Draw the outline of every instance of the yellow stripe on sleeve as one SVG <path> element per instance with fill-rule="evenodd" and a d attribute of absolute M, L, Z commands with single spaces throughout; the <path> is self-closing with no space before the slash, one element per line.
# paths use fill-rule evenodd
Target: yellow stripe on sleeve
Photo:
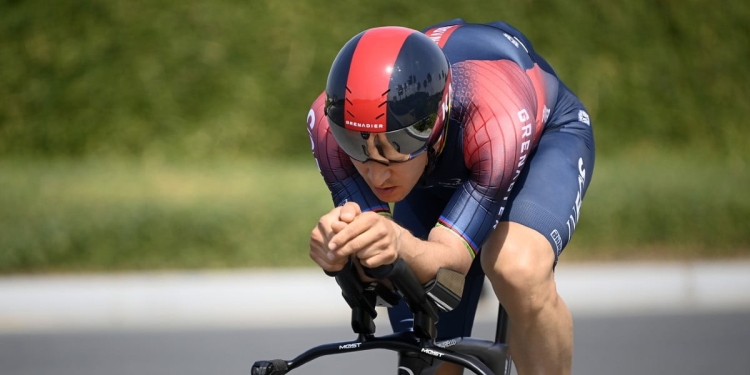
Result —
<path fill-rule="evenodd" d="M 460 239 L 466 248 L 470 255 L 472 259 L 474 259 L 476 255 L 473 249 L 463 237 L 456 232 L 450 228 L 437 222 L 436 227 L 442 227 L 449 230 L 452 233 Z"/>

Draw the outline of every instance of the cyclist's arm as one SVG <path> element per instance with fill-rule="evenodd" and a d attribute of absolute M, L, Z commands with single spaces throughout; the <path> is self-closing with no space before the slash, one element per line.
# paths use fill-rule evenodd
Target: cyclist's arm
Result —
<path fill-rule="evenodd" d="M 442 242 L 449 235 L 454 237 L 453 243 L 457 249 L 460 243 L 471 259 L 478 253 L 482 245 L 501 219 L 514 184 L 537 142 L 543 128 L 541 117 L 545 113 L 539 103 L 545 102 L 534 99 L 543 98 L 543 92 L 538 92 L 521 67 L 509 60 L 494 61 L 466 61 L 462 67 L 476 72 L 471 85 L 475 93 L 470 104 L 465 104 L 466 111 L 462 119 L 464 125 L 463 144 L 464 162 L 471 172 L 469 179 L 458 188 L 438 219 L 438 224 L 429 235 L 440 233 Z M 503 78 L 494 80 L 478 80 L 485 75 Z"/>
<path fill-rule="evenodd" d="M 411 235 L 408 231 L 402 228 L 403 233 L 401 237 L 399 254 L 416 274 L 419 280 L 423 283 L 435 278 L 438 269 L 442 267 L 454 270 L 467 275 L 473 259 L 473 254 L 468 252 L 464 241 L 449 229 L 441 226 L 432 229 L 429 234 L 428 239 L 424 241 Z"/>
<path fill-rule="evenodd" d="M 359 174 L 349 158 L 338 145 L 330 132 L 328 122 L 324 113 L 325 93 L 321 93 L 312 105 L 307 117 L 307 125 L 314 157 L 319 170 L 330 192 L 335 206 L 340 206 L 347 202 L 356 202 L 361 206 L 363 211 L 373 211 L 385 214 L 390 214 L 390 209 L 387 203 L 378 199 Z"/>

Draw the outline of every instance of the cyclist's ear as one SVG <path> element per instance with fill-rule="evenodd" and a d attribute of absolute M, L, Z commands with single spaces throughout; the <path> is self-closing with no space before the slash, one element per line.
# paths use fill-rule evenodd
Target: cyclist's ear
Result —
<path fill-rule="evenodd" d="M 360 207 L 357 203 L 353 202 L 348 202 L 342 206 L 339 216 L 339 220 L 347 223 L 351 223 L 356 217 L 362 213 Z"/>

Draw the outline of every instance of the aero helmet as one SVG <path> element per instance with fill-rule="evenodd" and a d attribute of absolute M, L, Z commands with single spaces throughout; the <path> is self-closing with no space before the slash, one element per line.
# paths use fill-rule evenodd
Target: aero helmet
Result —
<path fill-rule="evenodd" d="M 428 150 L 441 136 L 449 115 L 450 103 L 450 65 L 445 55 L 434 41 L 419 31 L 401 27 L 378 27 L 361 32 L 346 43 L 335 58 L 327 80 L 325 110 L 331 131 L 340 148 L 353 159 L 361 162 L 373 160 L 383 163 L 407 161 Z"/>

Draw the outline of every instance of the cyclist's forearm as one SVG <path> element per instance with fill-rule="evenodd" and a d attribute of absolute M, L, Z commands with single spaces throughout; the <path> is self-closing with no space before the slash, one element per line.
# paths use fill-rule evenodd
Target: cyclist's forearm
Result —
<path fill-rule="evenodd" d="M 472 259 L 462 242 L 445 229 L 436 228 L 431 231 L 427 241 L 415 237 L 404 228 L 399 240 L 399 256 L 404 259 L 422 283 L 429 281 L 435 277 L 439 268 L 448 268 L 466 274 L 471 266 Z"/>

